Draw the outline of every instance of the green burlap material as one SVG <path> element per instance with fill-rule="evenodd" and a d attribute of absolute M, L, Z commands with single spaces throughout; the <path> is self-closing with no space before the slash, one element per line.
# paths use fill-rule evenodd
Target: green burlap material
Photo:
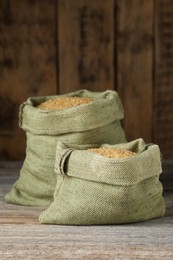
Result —
<path fill-rule="evenodd" d="M 57 183 L 54 194 L 54 200 L 50 206 L 40 216 L 40 223 L 78 225 L 112 224 L 136 222 L 163 216 L 165 212 L 165 206 L 162 194 L 162 186 L 159 180 L 159 176 L 162 170 L 161 168 L 160 153 L 158 146 L 153 144 L 146 145 L 141 138 L 129 143 L 114 145 L 112 147 L 132 150 L 138 154 L 130 158 L 114 159 L 109 158 L 96 154 L 92 153 L 81 147 L 75 150 L 73 146 L 58 143 L 55 166 L 55 170 L 57 174 Z M 101 145 L 103 147 L 109 145 Z"/>
<path fill-rule="evenodd" d="M 66 143 L 81 144 L 91 144 L 95 143 L 99 144 L 106 143 L 112 144 L 124 142 L 126 139 L 119 120 L 124 117 L 122 105 L 118 95 L 116 91 L 92 92 L 85 90 L 80 90 L 75 92 L 59 96 L 35 97 L 29 99 L 21 105 L 20 112 L 20 125 L 26 132 L 27 141 L 26 156 L 23 166 L 20 172 L 20 176 L 10 192 L 5 197 L 6 202 L 24 205 L 49 205 L 53 199 L 53 194 L 56 183 L 56 175 L 54 171 L 55 154 L 57 141 L 62 141 Z M 37 107 L 41 103 L 51 98 L 64 97 L 66 96 L 88 97 L 96 100 L 92 103 L 59 111 L 43 110 Z"/>

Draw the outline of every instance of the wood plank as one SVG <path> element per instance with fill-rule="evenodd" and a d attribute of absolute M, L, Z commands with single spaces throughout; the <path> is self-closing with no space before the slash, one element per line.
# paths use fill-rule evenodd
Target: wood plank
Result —
<path fill-rule="evenodd" d="M 164 190 L 172 190 L 173 192 L 173 160 L 163 160 L 162 165 L 163 170 L 163 174 L 162 174 L 160 179 L 163 184 Z"/>
<path fill-rule="evenodd" d="M 173 5 L 172 1 L 166 0 L 157 0 L 156 3 L 156 22 L 155 29 L 156 33 L 155 64 L 155 102 L 154 106 L 155 108 L 155 114 L 154 137 L 154 141 L 159 144 L 161 149 L 162 153 L 164 159 L 173 159 Z"/>
<path fill-rule="evenodd" d="M 173 197 L 173 192 L 166 192 L 165 197 L 167 212 L 166 217 L 140 223 L 124 225 L 92 226 L 72 226 L 44 225 L 38 223 L 39 214 L 45 209 L 40 207 L 28 207 L 6 204 L 3 200 L 3 196 L 11 187 L 15 177 L 6 177 L 6 181 L 0 177 L 0 259 L 74 259 L 158 259 L 162 258 L 170 260 L 173 255 L 173 207 L 172 203 Z"/>
<path fill-rule="evenodd" d="M 153 122 L 153 75 L 152 77 L 153 69 L 153 19 L 154 1 L 148 0 L 117 0 L 115 5 L 116 25 L 116 35 L 115 37 L 117 57 L 117 87 L 123 102 L 125 110 L 125 114 L 124 127 L 127 134 L 127 139 L 132 140 L 141 137 L 147 142 L 152 142 Z"/>
<path fill-rule="evenodd" d="M 113 63 L 114 55 L 114 16 L 113 12 L 114 2 L 113 0 L 103 1 L 105 0 L 95 0 L 91 1 L 83 0 L 59 0 L 57 8 L 58 8 L 58 31 L 59 53 L 59 85 L 60 93 L 64 93 L 84 88 L 95 91 L 103 91 L 107 89 L 114 89 Z"/>
<path fill-rule="evenodd" d="M 172 259 L 173 255 L 173 192 L 165 192 L 164 196 L 166 204 L 166 217 L 160 218 L 134 224 L 123 225 L 93 226 L 74 226 L 52 225 L 47 225 L 39 224 L 38 219 L 39 215 L 46 208 L 42 207 L 29 207 L 7 204 L 3 200 L 4 195 L 9 191 L 17 176 L 1 176 L 0 179 L 0 259 L 42 259 L 155 259 L 157 260 L 161 258 L 168 259 Z"/>
<path fill-rule="evenodd" d="M 5 225 L 1 227 L 0 242 L 0 255 L 1 259 L 48 259 L 104 259 L 152 259 L 156 260 L 161 259 L 171 260 L 173 256 L 173 250 L 172 227 L 165 227 L 165 231 L 162 227 L 155 227 L 153 235 L 153 229 L 144 227 L 113 226 L 91 227 L 76 227 L 58 226 L 20 225 Z"/>
<path fill-rule="evenodd" d="M 19 175 L 19 172 L 22 166 L 23 162 L 21 161 L 4 161 L 0 160 L 0 177 L 3 176 L 15 176 Z"/>
<path fill-rule="evenodd" d="M 25 135 L 22 130 L 18 128 L 18 115 L 19 105 L 30 96 L 46 95 L 55 94 L 57 89 L 56 82 L 56 22 L 56 15 L 55 0 L 32 1 L 28 0 L 22 1 L 11 1 L 1 0 L 0 3 L 0 123 L 0 159 L 21 159 L 24 157 L 25 143 Z"/>

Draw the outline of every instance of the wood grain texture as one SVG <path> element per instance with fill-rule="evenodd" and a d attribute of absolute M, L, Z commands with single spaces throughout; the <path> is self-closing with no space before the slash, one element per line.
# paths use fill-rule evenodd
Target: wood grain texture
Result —
<path fill-rule="evenodd" d="M 157 0 L 156 3 L 156 23 L 155 27 L 156 35 L 155 58 L 156 56 L 155 81 L 155 118 L 154 141 L 159 144 L 164 158 L 169 159 L 173 159 L 173 2 L 169 0 Z"/>
<path fill-rule="evenodd" d="M 113 0 L 103 1 L 105 0 L 94 0 L 90 1 L 84 0 L 58 0 L 58 31 L 59 53 L 59 81 L 60 93 L 64 93 L 75 90 L 85 88 L 90 90 L 101 91 L 108 89 L 114 89 L 113 61 L 114 57 L 114 16 L 113 12 L 114 2 Z"/>
<path fill-rule="evenodd" d="M 171 260 L 173 256 L 172 226 L 164 228 L 154 227 L 154 235 L 151 227 L 132 227 L 122 226 L 114 227 L 116 226 L 108 227 L 80 227 L 54 226 L 20 225 L 8 225 L 3 225 L 1 230 L 0 245 L 0 256 L 2 260 L 7 259 L 68 259 L 102 259 L 106 260 L 113 259 L 151 259 L 158 260 L 162 259 Z"/>
<path fill-rule="evenodd" d="M 156 219 L 149 221 L 134 224 L 105 226 L 69 226 L 47 225 L 39 224 L 38 221 L 39 214 L 45 209 L 42 207 L 28 207 L 6 204 L 3 200 L 4 195 L 11 187 L 17 176 L 1 176 L 0 179 L 0 259 L 38 259 L 157 259 L 172 259 L 173 255 L 173 192 L 166 192 L 164 196 L 165 198 L 167 211 L 165 217 Z"/>
<path fill-rule="evenodd" d="M 19 173 L 23 163 L 22 161 L 6 161 L 0 160 L 0 176 L 14 176 L 19 175 Z"/>
<path fill-rule="evenodd" d="M 84 0 L 45 0 L 41 1 L 31 0 L 16 1 L 0 0 L 0 159 L 19 160 L 24 159 L 25 143 L 25 134 L 18 126 L 18 115 L 19 105 L 30 96 L 47 95 L 70 92 L 79 89 L 85 88 L 95 91 L 103 91 L 107 89 L 117 89 L 121 97 L 125 110 L 124 127 L 129 141 L 142 136 L 146 142 L 154 142 L 159 144 L 164 159 L 173 159 L 173 0 L 94 0 L 90 1 Z"/>
<path fill-rule="evenodd" d="M 16 159 L 23 158 L 25 147 L 25 136 L 18 126 L 18 115 L 19 105 L 30 96 L 44 95 L 56 93 L 56 54 L 56 15 L 55 0 L 32 1 L 28 0 L 22 1 L 14 1 L 0 0 L 0 158 L 9 159 L 7 158 Z"/>
<path fill-rule="evenodd" d="M 152 76 L 153 68 L 153 25 L 154 21 L 153 8 L 153 1 L 149 0 L 117 0 L 115 5 L 116 25 L 116 36 L 115 34 L 117 53 L 117 86 L 125 108 L 125 114 L 124 127 L 126 131 L 128 140 L 132 140 L 141 137 L 147 142 L 152 141 L 153 121 L 153 74 Z"/>
<path fill-rule="evenodd" d="M 168 190 L 173 191 L 173 160 L 163 160 L 162 162 L 163 174 L 162 174 L 160 179 L 163 184 L 163 186 L 164 190 Z M 172 203 L 173 205 L 173 200 Z"/>

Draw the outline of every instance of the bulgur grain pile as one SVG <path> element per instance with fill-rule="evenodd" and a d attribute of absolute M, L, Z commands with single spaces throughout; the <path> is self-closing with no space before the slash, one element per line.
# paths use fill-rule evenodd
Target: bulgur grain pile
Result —
<path fill-rule="evenodd" d="M 40 104 L 38 107 L 42 109 L 49 110 L 62 110 L 76 106 L 78 106 L 83 104 L 87 104 L 93 102 L 94 100 L 90 98 L 71 97 L 70 97 L 66 97 L 62 98 L 50 99 Z"/>
<path fill-rule="evenodd" d="M 111 158 L 125 158 L 130 157 L 135 155 L 136 153 L 133 152 L 128 150 L 123 149 L 107 148 L 92 148 L 88 149 L 88 151 L 99 154 L 106 157 Z"/>

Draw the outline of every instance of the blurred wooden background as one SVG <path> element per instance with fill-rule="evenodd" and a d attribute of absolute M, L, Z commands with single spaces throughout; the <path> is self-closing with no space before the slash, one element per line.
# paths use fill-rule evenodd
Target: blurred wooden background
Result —
<path fill-rule="evenodd" d="M 160 145 L 164 159 L 173 159 L 173 0 L 167 0 L 53 0 L 0 0 L 0 159 L 16 160 L 25 158 L 25 134 L 18 126 L 18 113 L 19 105 L 31 96 L 59 94 L 85 88 L 95 91 L 103 91 L 107 89 L 114 89 L 118 91 L 123 103 L 125 111 L 124 127 L 129 141 L 142 136 L 146 142 L 154 142 Z"/>

